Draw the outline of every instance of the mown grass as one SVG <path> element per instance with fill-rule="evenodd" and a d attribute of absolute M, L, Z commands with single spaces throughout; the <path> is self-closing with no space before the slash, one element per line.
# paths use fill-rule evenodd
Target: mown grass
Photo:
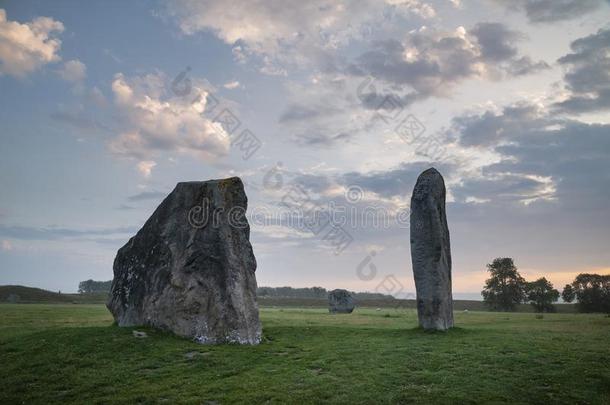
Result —
<path fill-rule="evenodd" d="M 456 328 L 447 333 L 427 333 L 417 329 L 415 312 L 358 308 L 352 315 L 331 315 L 320 309 L 261 308 L 265 341 L 256 347 L 230 345 L 204 346 L 160 332 L 143 328 L 149 338 L 135 338 L 131 329 L 114 327 L 110 315 L 102 305 L 22 305 L 2 304 L 0 308 L 0 403 L 194 403 L 363 403 L 610 403 L 610 318 L 601 315 L 549 314 L 538 320 L 533 314 L 476 312 L 456 313 Z"/>

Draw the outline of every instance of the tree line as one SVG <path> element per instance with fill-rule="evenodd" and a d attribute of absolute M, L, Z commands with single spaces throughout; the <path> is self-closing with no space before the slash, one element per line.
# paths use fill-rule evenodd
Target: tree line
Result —
<path fill-rule="evenodd" d="M 513 311 L 519 303 L 530 303 L 536 312 L 555 312 L 554 304 L 561 296 L 564 302 L 570 303 L 576 300 L 577 310 L 581 312 L 597 312 L 610 313 L 610 275 L 589 274 L 585 273 L 579 274 L 571 284 L 567 284 L 561 293 L 544 277 L 528 283 L 519 273 L 512 258 L 496 258 L 487 267 L 491 277 L 486 280 L 484 288 L 481 293 L 485 302 L 491 310 L 506 311 Z"/>
<path fill-rule="evenodd" d="M 321 298 L 326 299 L 328 296 L 328 291 L 322 287 L 316 287 L 296 288 L 285 286 L 287 287 L 263 287 L 257 287 L 257 296 L 261 297 L 280 298 Z M 362 292 L 350 292 L 355 299 L 394 299 L 393 296 L 380 293 Z"/>
<path fill-rule="evenodd" d="M 88 280 L 82 281 L 79 283 L 78 290 L 79 293 L 90 293 L 109 292 L 111 287 L 112 280 L 106 281 L 97 281 L 90 279 Z"/>
<path fill-rule="evenodd" d="M 285 287 L 263 287 L 257 287 L 257 296 L 262 297 L 285 298 L 319 298 L 326 299 L 328 295 L 328 291 L 324 288 L 320 287 L 301 288 Z M 97 281 L 89 279 L 79 283 L 78 293 L 89 293 L 110 292 L 112 280 L 106 281 Z M 358 292 L 352 292 L 355 299 L 393 299 L 394 297 L 380 293 Z"/>

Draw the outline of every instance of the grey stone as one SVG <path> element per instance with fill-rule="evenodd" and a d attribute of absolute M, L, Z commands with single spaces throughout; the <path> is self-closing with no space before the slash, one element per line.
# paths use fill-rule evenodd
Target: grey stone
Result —
<path fill-rule="evenodd" d="M 148 336 L 146 332 L 134 330 L 133 329 L 132 333 L 134 337 L 139 338 L 147 338 Z"/>
<path fill-rule="evenodd" d="M 441 330 L 446 330 L 453 327 L 453 306 L 452 297 L 450 240 L 445 211 L 445 198 L 446 192 L 443 177 L 436 169 L 432 168 L 425 171 L 418 177 L 411 200 L 410 237 L 412 264 L 417 295 L 417 306 L 419 323 L 424 329 Z"/>
<path fill-rule="evenodd" d="M 107 305 L 119 326 L 132 326 L 145 325 L 164 330 L 205 343 L 225 343 L 258 344 L 261 338 L 261 328 L 256 297 L 256 262 L 249 239 L 250 230 L 245 215 L 247 200 L 242 181 L 237 176 L 229 179 L 178 183 L 134 237 L 118 251 L 114 264 L 114 277 Z"/>
<path fill-rule="evenodd" d="M 336 289 L 329 292 L 328 296 L 329 302 L 329 312 L 334 314 L 335 313 L 350 313 L 354 310 L 355 304 L 352 295 L 349 291 L 342 289 Z"/>

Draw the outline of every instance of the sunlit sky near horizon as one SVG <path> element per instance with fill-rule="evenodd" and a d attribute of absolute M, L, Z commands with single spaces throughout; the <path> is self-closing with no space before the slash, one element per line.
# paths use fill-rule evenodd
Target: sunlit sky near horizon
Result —
<path fill-rule="evenodd" d="M 396 216 L 406 211 L 418 173 L 433 166 L 445 177 L 453 262 L 453 287 L 456 297 L 476 297 L 487 277 L 485 265 L 497 257 L 511 257 L 527 280 L 545 276 L 559 289 L 581 272 L 610 273 L 610 0 L 526 0 L 190 1 L 6 1 L 0 3 L 0 284 L 19 284 L 69 292 L 77 289 L 79 280 L 111 280 L 114 256 L 178 182 L 240 176 L 246 185 L 250 213 L 278 214 L 281 200 L 294 188 L 306 192 L 317 204 L 365 211 L 373 208 Z M 352 241 L 338 254 L 327 240 L 304 229 L 250 218 L 258 285 L 339 288 L 404 295 L 414 291 L 407 226 L 392 221 L 386 227 L 363 224 L 345 228 Z M 236 129 L 222 120 L 230 114 L 237 122 Z M 359 278 L 364 267 L 372 276 Z"/>

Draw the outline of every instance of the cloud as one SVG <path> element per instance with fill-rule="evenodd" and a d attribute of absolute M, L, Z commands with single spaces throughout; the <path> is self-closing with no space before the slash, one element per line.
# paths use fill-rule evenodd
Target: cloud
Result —
<path fill-rule="evenodd" d="M 466 115 L 455 117 L 452 121 L 452 125 L 449 133 L 459 135 L 459 143 L 464 146 L 494 146 L 510 140 L 518 133 L 522 133 L 556 123 L 548 118 L 544 110 L 541 106 L 521 102 L 505 107 L 501 112 L 487 111 L 481 114 L 473 115 Z"/>
<path fill-rule="evenodd" d="M 558 109 L 566 112 L 577 113 L 597 111 L 610 109 L 610 28 L 573 41 L 570 45 L 572 52 L 560 58 L 558 62 L 566 68 L 564 80 L 571 94 L 564 100 L 555 104 Z"/>
<path fill-rule="evenodd" d="M 448 97 L 459 83 L 472 78 L 495 79 L 530 74 L 550 67 L 544 62 L 536 62 L 519 52 L 515 44 L 527 37 L 523 34 L 510 29 L 501 23 L 478 23 L 469 31 L 460 26 L 453 31 L 443 31 L 424 27 L 409 32 L 402 40 L 394 39 L 375 41 L 372 48 L 356 57 L 353 62 L 345 65 L 340 72 L 315 74 L 308 85 L 290 85 L 289 89 L 294 98 L 279 117 L 279 123 L 283 125 L 297 143 L 312 146 L 330 146 L 341 142 L 350 141 L 361 134 L 373 132 L 377 129 L 383 131 L 380 115 L 391 116 L 394 110 L 398 112 L 415 103 L 431 97 Z"/>
<path fill-rule="evenodd" d="M 161 73 L 151 74 L 129 78 L 120 73 L 113 78 L 112 89 L 114 97 L 114 106 L 123 120 L 123 125 L 126 129 L 109 142 L 110 150 L 115 154 L 137 159 L 141 161 L 152 161 L 152 157 L 162 152 L 176 152 L 190 154 L 206 160 L 213 160 L 227 154 L 230 142 L 228 136 L 220 124 L 213 122 L 203 114 L 206 113 L 208 92 L 201 87 L 193 86 L 190 95 L 181 97 L 172 93 L 167 89 L 171 86 L 168 79 Z M 143 165 L 144 169 L 151 165 Z"/>
<path fill-rule="evenodd" d="M 511 62 L 505 67 L 506 71 L 509 75 L 516 76 L 521 76 L 538 72 L 543 70 L 550 69 L 550 65 L 543 61 L 539 61 L 535 62 L 528 56 L 524 56 L 519 58 L 511 60 Z"/>
<path fill-rule="evenodd" d="M 415 14 L 425 19 L 436 17 L 436 11 L 430 4 L 422 2 L 415 0 L 386 0 L 387 4 L 401 8 L 403 8 L 406 12 Z"/>
<path fill-rule="evenodd" d="M 462 27 L 452 33 L 439 33 L 424 29 L 409 34 L 404 42 L 396 40 L 388 40 L 377 43 L 375 49 L 363 53 L 350 69 L 350 73 L 360 76 L 371 76 L 376 79 L 403 86 L 407 86 L 422 95 L 446 94 L 449 87 L 462 79 L 479 75 L 484 67 L 478 60 L 478 51 L 469 38 L 465 36 L 465 31 Z"/>
<path fill-rule="evenodd" d="M 341 183 L 346 186 L 355 185 L 370 193 L 374 193 L 380 197 L 386 199 L 398 198 L 404 200 L 409 200 L 416 180 L 419 174 L 431 166 L 425 162 L 416 162 L 414 163 L 404 163 L 392 169 L 380 171 L 372 171 L 367 173 L 353 172 L 348 172 L 341 175 Z M 449 172 L 449 169 L 442 165 L 437 165 L 436 168 L 444 172 Z"/>
<path fill-rule="evenodd" d="M 546 200 L 550 201 L 555 199 L 556 188 L 552 177 L 545 177 L 537 175 L 525 173 L 497 172 L 486 171 L 484 176 L 478 177 L 474 177 L 466 179 L 452 190 L 454 196 L 458 202 L 473 203 L 481 204 L 490 203 L 498 204 L 502 202 L 507 203 L 515 202 L 527 205 L 540 200 Z"/>
<path fill-rule="evenodd" d="M 290 104 L 279 117 L 279 123 L 285 123 L 293 121 L 308 120 L 319 117 L 324 116 L 332 115 L 338 112 L 337 110 L 323 105 L 315 105 L 309 106 L 298 104 Z"/>
<path fill-rule="evenodd" d="M 350 141 L 363 131 L 362 124 L 367 122 L 374 111 L 364 109 L 361 102 L 355 97 L 356 91 L 348 89 L 344 76 L 334 77 L 322 75 L 313 82 L 287 84 L 293 101 L 288 102 L 278 119 L 278 123 L 282 125 L 282 130 L 294 143 L 316 147 L 325 147 Z"/>
<path fill-rule="evenodd" d="M 5 74 L 17 77 L 23 77 L 47 64 L 59 61 L 61 58 L 58 54 L 61 47 L 61 41 L 55 37 L 64 30 L 63 23 L 48 17 L 38 17 L 27 23 L 22 24 L 18 22 L 8 20 L 5 9 L 0 9 L 0 75 Z"/>
<path fill-rule="evenodd" d="M 224 84 L 223 87 L 227 89 L 235 89 L 240 87 L 240 85 L 239 81 L 231 81 Z"/>
<path fill-rule="evenodd" d="M 168 194 L 163 192 L 155 191 L 150 191 L 146 192 L 142 192 L 128 197 L 128 200 L 132 202 L 142 201 L 149 200 L 158 200 L 165 197 Z"/>
<path fill-rule="evenodd" d="M 154 161 L 141 161 L 137 164 L 137 168 L 140 173 L 145 177 L 149 177 L 151 175 L 152 169 L 158 164 Z"/>
<path fill-rule="evenodd" d="M 480 48 L 481 57 L 486 60 L 491 61 L 502 61 L 513 58 L 517 55 L 517 49 L 513 46 L 516 41 L 523 39 L 524 35 L 516 31 L 511 30 L 503 24 L 499 23 L 490 23 L 486 22 L 476 24 L 470 32 L 477 38 Z"/>
<path fill-rule="evenodd" d="M 574 19 L 599 9 L 607 1 L 603 0 L 494 0 L 497 2 L 506 5 L 508 9 L 525 11 L 527 17 L 530 22 L 541 23 L 551 23 L 559 21 Z"/>
<path fill-rule="evenodd" d="M 321 66 L 330 63 L 335 59 L 334 50 L 348 44 L 349 40 L 362 38 L 370 28 L 387 19 L 387 15 L 410 16 L 426 19 L 434 17 L 436 12 L 429 4 L 416 0 L 390 0 L 386 1 L 366 0 L 357 2 L 318 0 L 304 2 L 300 1 L 270 2 L 261 0 L 246 2 L 231 0 L 220 2 L 209 0 L 204 1 L 174 0 L 167 4 L 165 12 L 176 21 L 183 32 L 189 35 L 199 32 L 211 32 L 227 44 L 233 45 L 238 60 L 255 59 L 250 64 L 258 63 L 260 72 L 274 75 L 286 73 L 286 67 L 301 68 L 307 65 Z"/>
<path fill-rule="evenodd" d="M 81 83 L 85 79 L 86 75 L 86 65 L 78 60 L 71 60 L 64 63 L 58 73 L 63 80 L 74 83 Z"/>
<path fill-rule="evenodd" d="M 607 175 L 610 158 L 610 139 L 607 135 L 610 130 L 610 125 L 590 124 L 554 117 L 552 112 L 538 105 L 520 103 L 504 107 L 498 114 L 488 111 L 478 115 L 458 117 L 454 119 L 452 127 L 449 131 L 457 136 L 461 145 L 491 148 L 501 159 L 481 167 L 477 175 L 469 177 L 452 190 L 458 201 L 471 197 L 489 201 L 501 200 L 528 203 L 539 200 L 554 201 L 561 205 L 587 207 L 591 210 L 607 210 L 606 202 L 610 197 L 610 180 Z"/>
<path fill-rule="evenodd" d="M 521 75 L 535 72 L 549 67 L 545 62 L 534 62 L 528 57 L 520 56 L 514 44 L 526 37 L 517 31 L 511 30 L 501 23 L 478 23 L 469 32 L 462 26 L 451 32 L 440 31 L 424 27 L 409 33 L 403 41 L 394 39 L 377 42 L 375 48 L 362 54 L 349 69 L 349 73 L 360 76 L 368 76 L 416 91 L 410 99 L 432 96 L 447 95 L 452 87 L 465 79 L 477 77 L 497 78 L 501 73 L 512 75 Z"/>

